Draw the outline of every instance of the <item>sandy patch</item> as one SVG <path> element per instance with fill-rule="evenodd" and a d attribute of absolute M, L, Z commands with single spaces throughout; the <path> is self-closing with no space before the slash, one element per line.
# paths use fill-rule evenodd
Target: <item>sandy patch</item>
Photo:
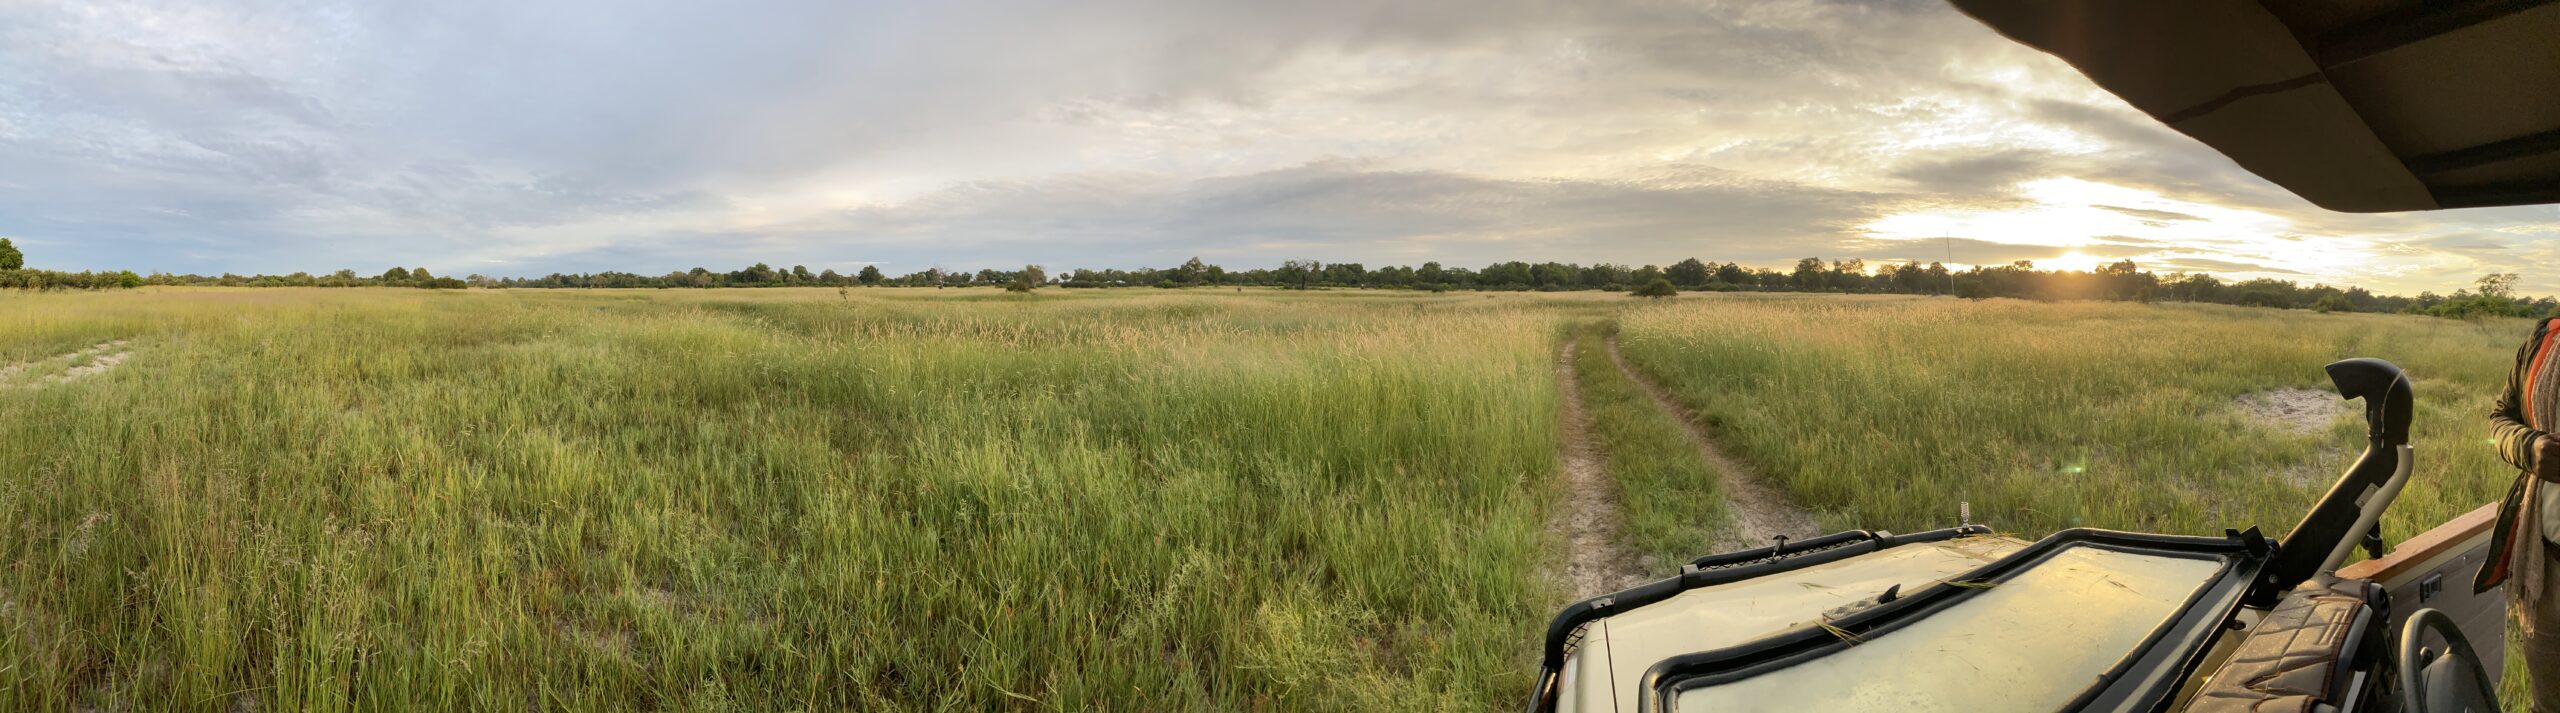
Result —
<path fill-rule="evenodd" d="M 115 369 L 130 358 L 129 341 L 120 339 L 101 343 L 81 350 L 37 361 L 19 363 L 0 368 L 0 384 L 15 384 L 22 388 L 39 388 L 100 375 Z"/>
<path fill-rule="evenodd" d="M 2240 395 L 2233 400 L 2233 405 L 2248 422 L 2277 432 L 2301 436 L 2311 436 L 2327 431 L 2337 420 L 2357 414 L 2356 405 L 2330 392 L 2312 389 L 2286 388 Z M 2336 481 L 2346 464 L 2344 460 L 2324 451 L 2322 455 L 2291 464 L 2277 475 L 2286 482 L 2306 488 L 2319 488 Z"/>
<path fill-rule="evenodd" d="M 1773 537 L 1783 535 L 1791 539 L 1801 539 L 1822 534 L 1811 512 L 1797 505 L 1746 464 L 1728 455 L 1712 438 L 1685 407 L 1669 396 L 1668 392 L 1636 370 L 1623 357 L 1614 334 L 1607 341 L 1609 356 L 1617 367 L 1681 427 L 1706 462 L 1722 475 L 1721 492 L 1725 495 L 1734 525 L 1717 544 L 1717 552 L 1729 552 L 1771 545 Z"/>
<path fill-rule="evenodd" d="M 2234 399 L 2234 404 L 2246 419 L 2259 425 L 2284 432 L 2307 435 L 2326 429 L 2339 417 L 2353 413 L 2352 404 L 2330 392 L 2310 389 L 2287 388 L 2245 394 Z"/>
<path fill-rule="evenodd" d="M 1565 478 L 1566 499 L 1549 524 L 1549 529 L 1567 543 L 1567 556 L 1558 575 L 1575 601 L 1618 591 L 1644 582 L 1647 578 L 1633 555 L 1621 542 L 1622 523 L 1615 483 L 1607 476 L 1604 460 L 1594 444 L 1576 373 L 1577 352 L 1570 338 L 1563 345 L 1558 369 L 1563 411 L 1560 416 L 1565 436 L 1559 464 Z"/>

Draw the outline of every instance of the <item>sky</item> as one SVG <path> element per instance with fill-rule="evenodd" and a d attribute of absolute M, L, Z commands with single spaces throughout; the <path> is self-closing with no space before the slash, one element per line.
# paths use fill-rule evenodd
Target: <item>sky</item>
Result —
<path fill-rule="evenodd" d="M 1024 0 L 845 1 L 447 0 L 420 2 L 0 0 L 0 228 L 38 267 L 204 273 L 377 272 L 395 264 L 497 276 L 803 264 L 813 269 L 1170 266 L 1192 256 L 1237 268 L 1297 260 L 1472 266 L 1508 260 L 1666 264 L 1688 257 L 1780 268 L 1806 256 L 2077 268 L 2128 258 L 2147 268 L 2356 285 L 2392 292 L 2450 291 L 2487 272 L 2522 272 L 2527 292 L 2559 290 L 2560 238 L 2560 207 L 2353 215 L 2319 210 L 2131 109 L 2067 67 L 1929 0 L 1396 0 L 1392 1 Z"/>

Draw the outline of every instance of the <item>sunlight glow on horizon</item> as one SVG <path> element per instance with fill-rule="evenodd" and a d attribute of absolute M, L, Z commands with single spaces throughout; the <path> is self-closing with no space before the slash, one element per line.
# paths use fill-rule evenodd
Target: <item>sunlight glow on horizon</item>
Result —
<path fill-rule="evenodd" d="M 2319 241 L 2307 240 L 2292 220 L 2262 212 L 2177 200 L 2152 191 L 2060 176 L 2020 183 L 2019 194 L 2031 203 L 2007 209 L 1932 209 L 1895 213 L 1858 227 L 1869 238 L 1891 241 L 1921 241 L 1951 238 L 2014 246 L 2061 248 L 2061 254 L 2032 261 L 2042 269 L 2086 270 L 2128 258 L 2140 264 L 2178 265 L 2210 255 L 2230 255 L 2259 261 L 2282 272 L 2215 269 L 2210 271 L 2249 275 L 2289 275 L 2296 279 L 2337 280 L 2373 254 L 2369 243 L 2342 244 L 2342 236 L 2325 236 Z"/>

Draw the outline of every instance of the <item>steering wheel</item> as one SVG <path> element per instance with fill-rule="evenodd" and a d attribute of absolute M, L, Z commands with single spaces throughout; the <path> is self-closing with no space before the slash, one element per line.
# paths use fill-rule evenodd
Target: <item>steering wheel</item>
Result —
<path fill-rule="evenodd" d="M 2475 650 L 2450 617 L 2439 610 L 2430 608 L 2417 611 L 2409 617 L 2400 635 L 2398 669 L 2401 684 L 2402 712 L 2407 713 L 2497 713 L 2496 688 L 2479 662 Z M 2445 642 L 2445 650 L 2439 654 L 2422 647 L 2423 634 L 2433 632 Z"/>

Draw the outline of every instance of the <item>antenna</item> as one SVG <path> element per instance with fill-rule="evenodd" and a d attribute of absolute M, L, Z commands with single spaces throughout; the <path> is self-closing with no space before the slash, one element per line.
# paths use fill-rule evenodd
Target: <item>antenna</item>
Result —
<path fill-rule="evenodd" d="M 1949 295 L 1956 293 L 1954 272 L 1952 262 L 1952 235 L 1942 236 L 1947 256 L 1944 264 L 1949 280 Z"/>

